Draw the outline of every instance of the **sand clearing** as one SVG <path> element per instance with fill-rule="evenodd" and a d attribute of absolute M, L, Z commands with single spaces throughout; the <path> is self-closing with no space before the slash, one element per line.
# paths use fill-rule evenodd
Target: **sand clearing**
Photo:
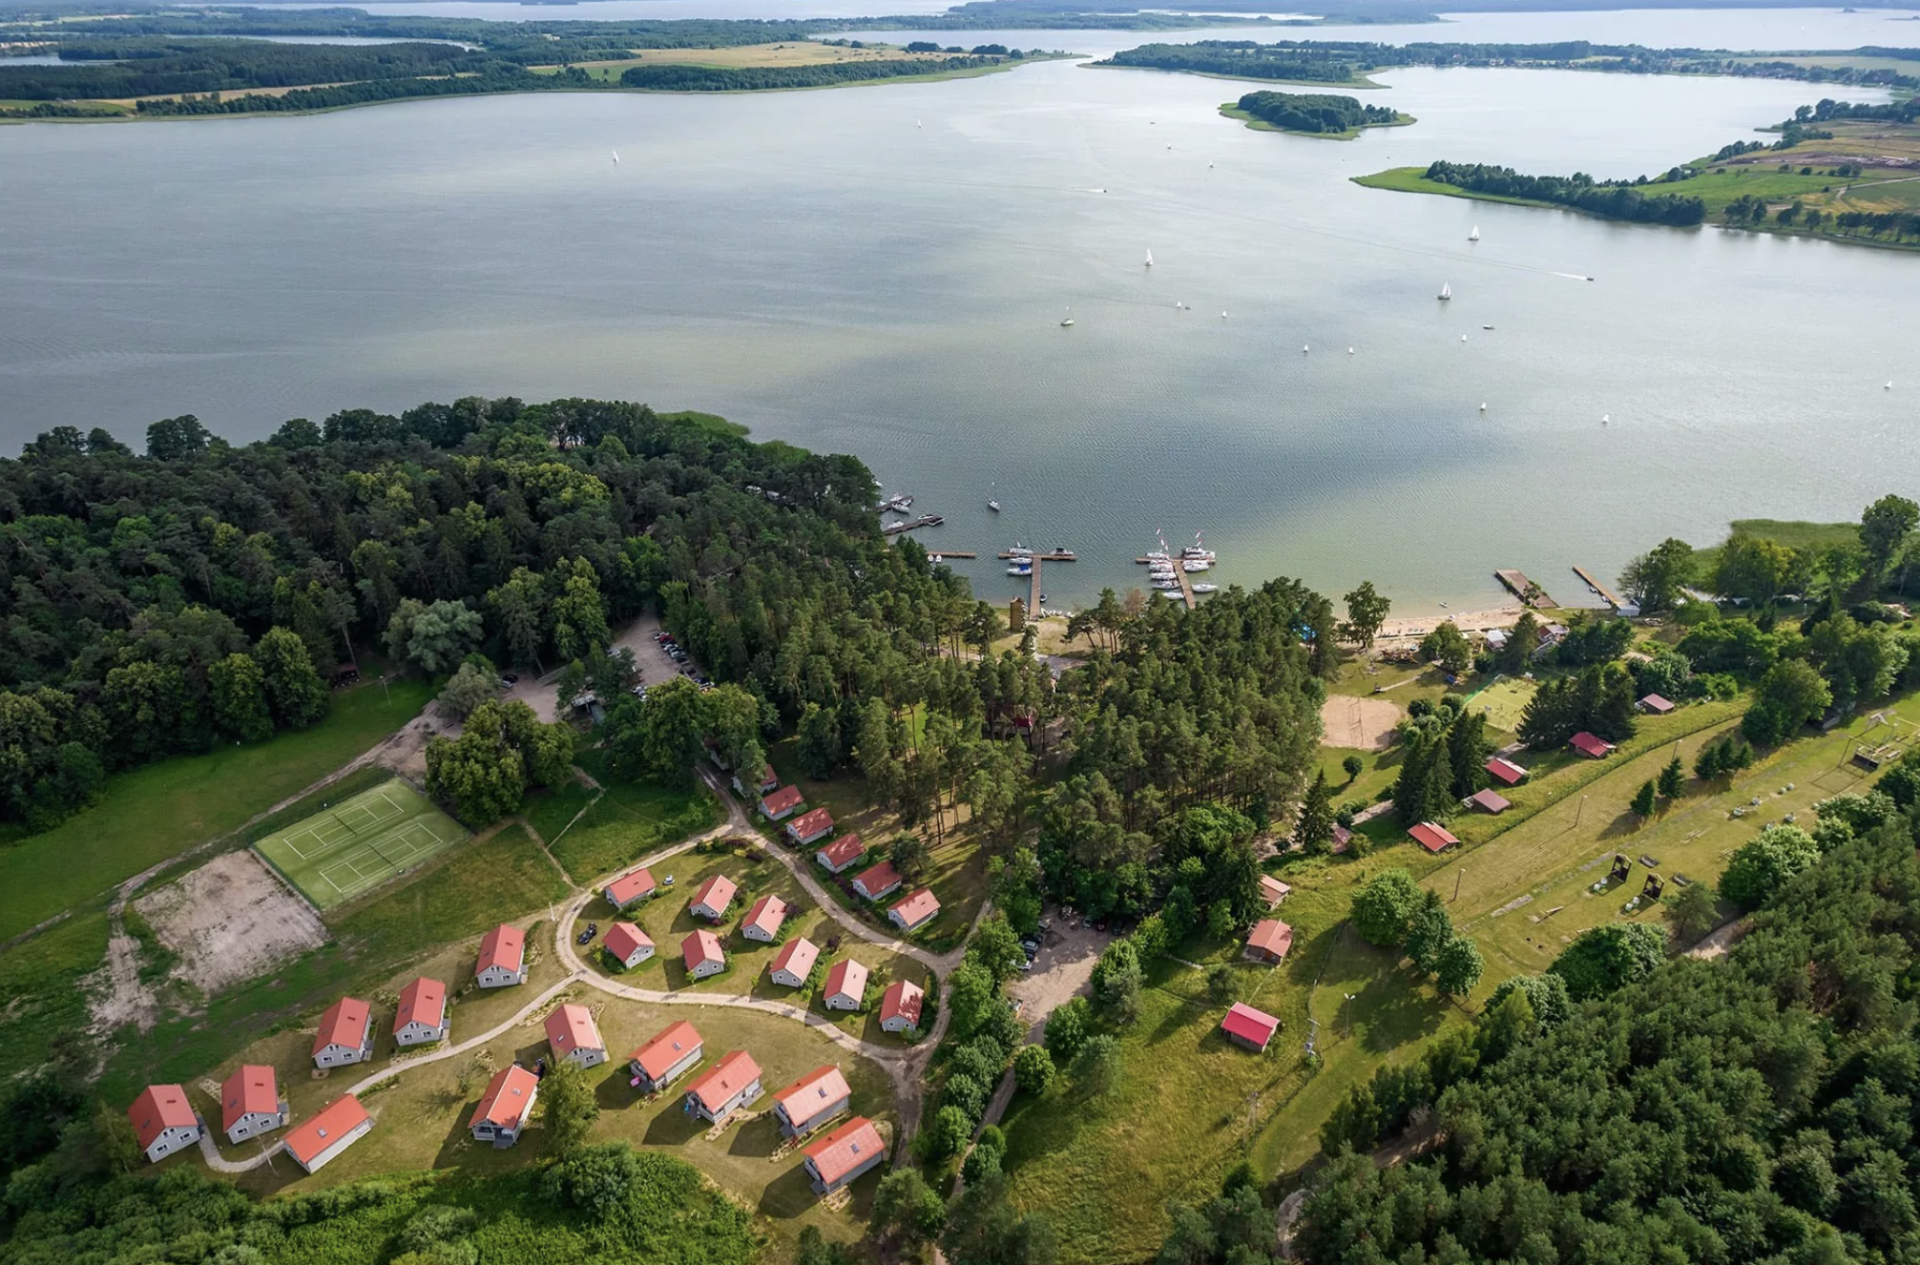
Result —
<path fill-rule="evenodd" d="M 1390 745 L 1395 726 L 1405 713 L 1399 706 L 1387 700 L 1336 694 L 1329 696 L 1323 705 L 1321 713 L 1323 728 L 1321 743 L 1328 746 L 1381 751 Z"/>
<path fill-rule="evenodd" d="M 223 855 L 135 903 L 133 907 L 147 921 L 164 945 L 180 956 L 173 973 L 209 994 L 268 972 L 280 963 L 328 943 L 328 932 L 315 911 L 278 881 L 251 851 L 238 851 Z"/>

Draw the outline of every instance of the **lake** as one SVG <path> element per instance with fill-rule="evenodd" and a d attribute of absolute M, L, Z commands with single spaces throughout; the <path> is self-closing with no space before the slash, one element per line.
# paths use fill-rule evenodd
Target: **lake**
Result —
<path fill-rule="evenodd" d="M 1296 574 L 1335 596 L 1371 577 L 1406 611 L 1495 598 L 1493 567 L 1520 567 L 1562 599 L 1576 597 L 1573 563 L 1612 577 L 1625 559 L 1670 533 L 1707 543 L 1735 516 L 1849 518 L 1884 491 L 1912 492 L 1920 455 L 1911 403 L 1920 257 L 1752 235 L 1615 225 L 1563 213 L 1363 190 L 1346 177 L 1440 157 L 1628 177 L 1709 152 L 1834 90 L 1792 83 L 1521 71 L 1401 70 L 1367 97 L 1421 119 L 1347 143 L 1248 131 L 1214 112 L 1244 86 L 1203 78 L 1048 63 L 975 79 L 760 96 L 539 95 L 414 103 L 308 117 L 0 129 L 0 448 L 55 424 L 103 425 L 137 445 L 149 420 L 188 411 L 233 440 L 260 438 L 285 418 L 478 394 L 611 396 L 722 412 L 763 436 L 862 455 L 888 487 L 949 518 L 925 543 L 989 553 L 1014 542 L 1075 547 L 1083 561 L 1047 570 L 1051 606 L 1140 581 L 1131 560 L 1162 530 L 1176 547 L 1203 530 L 1225 583 Z M 1767 13 L 1528 14 L 1409 29 L 1420 38 L 1599 38 L 1744 47 L 1920 43 L 1920 26 L 1871 15 Z M 1142 42 L 1130 33 L 1005 34 L 1007 41 L 1097 51 Z M 989 559 L 968 570 L 996 602 L 1025 589 Z"/>

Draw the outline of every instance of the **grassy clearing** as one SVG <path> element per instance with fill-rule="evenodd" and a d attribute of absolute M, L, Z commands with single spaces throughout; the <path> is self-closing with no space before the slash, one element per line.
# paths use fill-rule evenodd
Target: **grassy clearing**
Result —
<path fill-rule="evenodd" d="M 1526 707 L 1538 687 L 1532 681 L 1500 675 L 1468 697 L 1469 709 L 1485 713 L 1489 727 L 1509 734 L 1516 733 Z"/>
<path fill-rule="evenodd" d="M 1360 128 L 1350 128 L 1340 132 L 1308 132 L 1278 126 L 1257 118 L 1248 112 L 1239 108 L 1235 102 L 1222 103 L 1218 108 L 1221 115 L 1241 122 L 1250 130 L 1284 133 L 1319 139 L 1338 140 L 1352 140 L 1357 138 L 1363 130 L 1406 126 L 1418 122 L 1414 116 L 1401 114 L 1391 122 L 1367 124 Z"/>
<path fill-rule="evenodd" d="M 1730 533 L 1743 533 L 1772 541 L 1799 551 L 1819 552 L 1830 548 L 1856 546 L 1859 542 L 1859 525 L 1855 523 L 1823 523 L 1762 519 L 1733 520 Z M 1694 561 L 1697 574 L 1710 575 L 1717 565 L 1723 545 L 1717 544 L 1695 550 Z"/>
<path fill-rule="evenodd" d="M 590 883 L 651 852 L 712 827 L 718 820 L 717 807 L 703 787 L 685 791 L 644 783 L 615 783 L 608 780 L 595 752 L 581 762 L 607 788 L 586 815 L 566 829 L 581 806 L 593 798 L 584 788 L 572 787 L 548 796 L 535 806 L 531 818 L 557 861 L 580 883 Z"/>
<path fill-rule="evenodd" d="M 81 913 L 0 957 L 0 1026 L 0 1078 L 45 1065 L 57 1039 L 71 1039 L 85 1032 L 88 1021 L 87 1001 L 80 982 L 101 966 L 109 932 L 104 912 Z"/>
<path fill-rule="evenodd" d="M 45 833 L 22 840 L 0 852 L 6 882 L 0 886 L 0 939 L 14 935 L 61 911 L 87 902 L 130 876 L 177 853 L 240 827 L 248 818 L 327 775 L 413 718 L 433 695 L 429 682 L 406 681 L 393 684 L 388 692 L 370 684 L 335 696 L 329 717 L 309 730 L 281 735 L 265 743 L 168 760 L 111 778 L 103 802 Z"/>
<path fill-rule="evenodd" d="M 478 935 L 499 922 L 519 920 L 536 911 L 546 915 L 570 890 L 524 829 L 514 826 L 445 853 L 408 881 L 327 916 L 337 942 L 307 955 L 270 976 L 207 1000 L 201 1010 L 168 1016 L 148 1035 L 127 1043 L 112 1056 L 103 1089 L 124 1094 L 154 1078 L 183 1080 L 198 1075 L 261 1036 L 294 1026 L 344 992 L 377 987 L 408 967 L 415 974 L 432 958 L 450 981 L 464 987 Z"/>
<path fill-rule="evenodd" d="M 708 1068 L 727 1050 L 746 1048 L 760 1065 L 769 1095 L 822 1063 L 839 1064 L 853 1091 L 852 1111 L 888 1121 L 894 1116 L 889 1083 L 879 1067 L 834 1046 L 821 1035 L 790 1021 L 746 1011 L 628 1003 L 584 989 L 571 999 L 591 1006 L 615 1060 L 588 1073 L 601 1107 L 594 1140 L 616 1138 L 686 1159 L 747 1207 L 784 1258 L 802 1226 L 815 1223 L 832 1239 L 854 1238 L 868 1213 L 878 1172 L 856 1183 L 853 1205 L 839 1212 L 824 1211 L 802 1176 L 798 1151 L 782 1151 L 767 1098 L 759 1099 L 754 1117 L 734 1123 L 715 1140 L 683 1113 L 679 1092 L 646 1099 L 629 1087 L 624 1055 L 675 1020 L 688 1019 L 703 1034 Z M 490 1073 L 516 1060 L 526 1065 L 547 1054 L 544 1031 L 532 1020 L 479 1049 L 409 1071 L 364 1099 L 377 1121 L 373 1131 L 317 1176 L 306 1176 L 282 1160 L 240 1178 L 240 1185 L 261 1194 L 311 1190 L 381 1173 L 429 1168 L 483 1175 L 525 1167 L 541 1158 L 544 1132 L 537 1123 L 514 1148 L 500 1150 L 473 1142 L 466 1127 Z M 365 1074 L 362 1068 L 342 1069 L 317 1082 L 307 1071 L 305 1035 L 287 1033 L 260 1043 L 242 1057 L 274 1064 L 298 1120 Z M 187 1086 L 204 1113 L 213 1107 L 203 1086 Z M 225 1150 L 236 1158 L 252 1153 L 256 1142 Z M 531 996 L 532 985 L 503 991 Z M 455 1008 L 456 1036 L 464 1012 Z"/>

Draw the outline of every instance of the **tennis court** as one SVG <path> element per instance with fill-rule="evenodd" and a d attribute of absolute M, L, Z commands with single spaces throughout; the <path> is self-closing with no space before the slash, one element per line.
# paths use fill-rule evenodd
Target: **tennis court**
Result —
<path fill-rule="evenodd" d="M 1467 699 L 1468 710 L 1483 712 L 1492 728 L 1508 732 L 1517 730 L 1526 706 L 1531 699 L 1536 687 L 1532 682 L 1503 675 Z"/>
<path fill-rule="evenodd" d="M 331 805 L 282 832 L 257 841 L 256 851 L 322 910 L 343 903 L 415 867 L 433 855 L 466 838 L 469 833 L 401 781 L 393 780 Z"/>

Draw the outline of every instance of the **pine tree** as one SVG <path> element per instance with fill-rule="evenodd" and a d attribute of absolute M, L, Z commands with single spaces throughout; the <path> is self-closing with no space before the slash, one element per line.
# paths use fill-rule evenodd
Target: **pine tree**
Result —
<path fill-rule="evenodd" d="M 1325 854 L 1331 848 L 1333 825 L 1331 791 L 1323 772 L 1319 772 L 1308 789 L 1293 836 L 1294 843 L 1311 855 Z"/>
<path fill-rule="evenodd" d="M 1677 753 L 1663 769 L 1658 780 L 1658 790 L 1661 796 L 1670 799 L 1677 798 L 1681 793 L 1684 783 L 1684 767 Z"/>
<path fill-rule="evenodd" d="M 1487 786 L 1490 780 L 1485 765 L 1492 751 L 1492 743 L 1486 738 L 1486 719 L 1484 713 L 1463 713 L 1452 724 L 1448 737 L 1453 799 L 1465 799 Z"/>
<path fill-rule="evenodd" d="M 1636 792 L 1630 804 L 1631 810 L 1644 821 L 1653 814 L 1656 804 L 1656 788 L 1654 780 L 1647 780 Z"/>

